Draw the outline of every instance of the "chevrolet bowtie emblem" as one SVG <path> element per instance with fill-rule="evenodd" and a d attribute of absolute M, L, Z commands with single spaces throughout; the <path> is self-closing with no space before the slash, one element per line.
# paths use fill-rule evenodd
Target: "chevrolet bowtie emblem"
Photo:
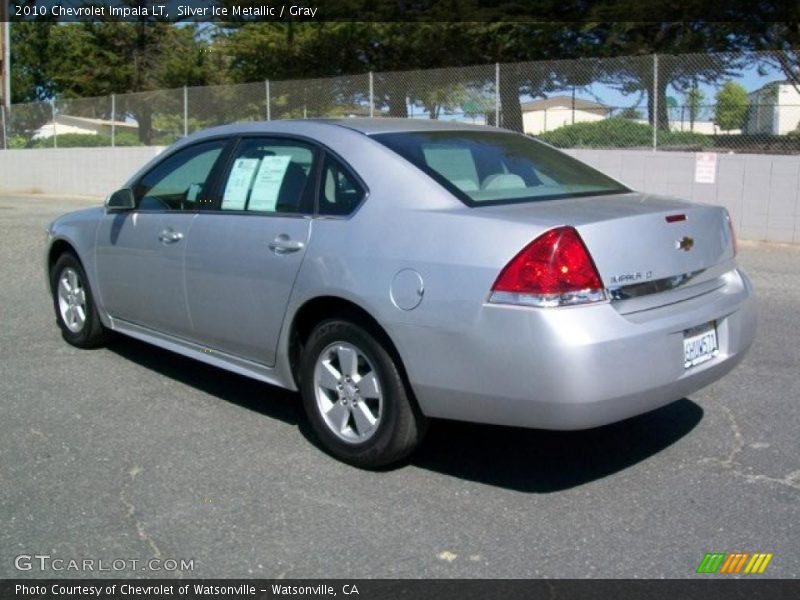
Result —
<path fill-rule="evenodd" d="M 680 250 L 687 251 L 687 252 L 692 249 L 694 245 L 694 241 L 692 237 L 684 236 L 684 237 L 676 241 L 675 245 L 676 249 Z"/>

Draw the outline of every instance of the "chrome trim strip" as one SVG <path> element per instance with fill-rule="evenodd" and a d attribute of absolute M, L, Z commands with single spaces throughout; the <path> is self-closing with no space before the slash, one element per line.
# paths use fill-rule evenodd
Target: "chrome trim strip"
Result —
<path fill-rule="evenodd" d="M 490 295 L 487 301 L 491 304 L 503 304 L 549 308 L 602 302 L 607 301 L 607 295 L 603 289 L 585 289 L 559 294 L 536 294 L 494 291 Z"/>
<path fill-rule="evenodd" d="M 686 284 L 699 275 L 705 272 L 706 268 L 701 270 L 660 279 L 610 288 L 607 288 L 607 292 L 612 301 L 620 301 L 643 296 L 659 293 L 676 289 Z"/>

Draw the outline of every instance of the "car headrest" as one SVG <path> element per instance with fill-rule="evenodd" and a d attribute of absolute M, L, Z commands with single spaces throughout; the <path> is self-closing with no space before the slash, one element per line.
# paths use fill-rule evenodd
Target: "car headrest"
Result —
<path fill-rule="evenodd" d="M 526 188 L 525 181 L 519 175 L 508 173 L 504 173 L 502 174 L 495 174 L 487 176 L 482 183 L 481 189 L 487 191 L 493 190 L 514 189 Z"/>

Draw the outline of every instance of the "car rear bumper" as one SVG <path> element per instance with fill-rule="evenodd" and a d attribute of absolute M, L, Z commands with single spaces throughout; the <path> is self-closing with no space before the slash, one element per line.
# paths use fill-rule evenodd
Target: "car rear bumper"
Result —
<path fill-rule="evenodd" d="M 668 305 L 627 315 L 620 314 L 612 303 L 553 309 L 539 309 L 485 304 L 478 325 L 457 336 L 443 332 L 425 334 L 424 350 L 411 359 L 408 370 L 422 410 L 428 416 L 506 425 L 553 429 L 584 429 L 611 423 L 649 411 L 682 398 L 714 382 L 738 364 L 755 338 L 756 315 L 752 284 L 737 268 L 724 275 L 725 285 L 712 292 Z M 684 368 L 683 351 L 684 331 L 715 320 L 720 351 L 714 358 L 694 367 Z"/>

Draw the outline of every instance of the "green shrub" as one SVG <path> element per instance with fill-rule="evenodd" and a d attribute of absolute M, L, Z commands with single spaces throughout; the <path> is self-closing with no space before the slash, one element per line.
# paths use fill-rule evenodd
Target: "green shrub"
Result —
<path fill-rule="evenodd" d="M 58 148 L 90 147 L 111 147 L 111 139 L 110 135 L 103 135 L 70 133 L 56 135 L 56 143 Z M 8 148 L 54 148 L 53 137 L 30 140 L 23 136 L 14 136 L 9 138 Z M 115 134 L 114 146 L 142 146 L 137 134 L 126 131 Z"/>
<path fill-rule="evenodd" d="M 139 139 L 138 135 L 132 132 L 128 131 L 118 132 L 115 135 L 115 146 L 141 146 L 142 143 Z"/>
<path fill-rule="evenodd" d="M 8 137 L 7 144 L 7 149 L 22 149 L 26 148 L 28 140 L 25 136 L 21 135 L 12 135 Z"/>
<path fill-rule="evenodd" d="M 570 124 L 534 137 L 560 148 L 625 147 L 652 147 L 653 131 L 651 126 L 618 117 L 598 121 Z M 709 136 L 692 132 L 670 132 L 658 130 L 658 146 L 710 146 L 714 144 Z"/>
<path fill-rule="evenodd" d="M 60 134 L 56 136 L 56 143 L 58 148 L 89 147 L 103 147 L 111 145 L 111 141 L 110 136 L 89 134 L 71 133 L 66 134 Z M 53 137 L 48 137 L 35 140 L 28 144 L 28 148 L 53 148 Z"/>

